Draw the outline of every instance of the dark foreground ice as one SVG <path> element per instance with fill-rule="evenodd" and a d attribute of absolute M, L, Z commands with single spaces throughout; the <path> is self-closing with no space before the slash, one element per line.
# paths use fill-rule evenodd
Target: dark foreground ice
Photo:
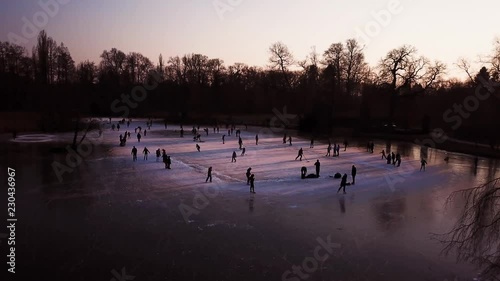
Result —
<path fill-rule="evenodd" d="M 456 263 L 453 256 L 441 256 L 442 244 L 431 238 L 431 233 L 443 233 L 451 229 L 463 203 L 455 201 L 446 206 L 446 199 L 454 191 L 482 183 L 499 175 L 497 160 L 480 158 L 478 168 L 474 170 L 472 156 L 451 153 L 447 164 L 443 152 L 402 143 L 376 143 L 374 154 L 368 153 L 364 147 L 350 147 L 338 157 L 325 157 L 327 144 L 317 141 L 315 148 L 309 148 L 309 139 L 294 137 L 293 146 L 282 145 L 282 135 L 265 134 L 261 130 L 259 145 L 255 145 L 254 136 L 260 129 L 254 127 L 241 131 L 247 156 L 239 156 L 236 163 L 231 163 L 232 151 L 240 153 L 236 136 L 226 136 L 226 144 L 222 145 L 221 134 L 202 134 L 201 152 L 197 152 L 190 132 L 180 139 L 177 125 L 169 125 L 168 132 L 158 122 L 138 144 L 132 129 L 139 124 L 135 122 L 128 128 L 133 134 L 125 147 L 117 146 L 120 132 L 105 129 L 103 139 L 91 134 L 95 141 L 88 156 L 70 172 L 63 173 L 61 183 L 53 170 L 53 162 L 68 165 L 66 155 L 53 150 L 71 140 L 72 134 L 50 135 L 47 140 L 40 136 L 14 142 L 3 136 L 1 146 L 7 151 L 0 164 L 4 171 L 8 166 L 16 169 L 16 209 L 18 221 L 16 227 L 16 277 L 31 273 L 38 280 L 303 280 L 473 280 L 479 271 L 468 264 Z M 347 186 L 347 195 L 337 194 L 339 180 L 329 177 L 337 172 L 350 174 L 352 164 L 357 166 L 358 173 L 355 186 Z M 403 162 L 400 168 L 385 164 L 379 152 L 387 147 L 402 152 Z M 316 158 L 321 161 L 321 178 L 300 180 L 300 168 L 305 165 L 312 174 Z M 158 148 L 165 149 L 173 161 L 171 170 L 165 170 L 162 162 L 156 162 L 154 151 Z M 135 164 L 130 153 L 133 144 L 141 153 L 145 145 L 152 153 L 146 162 L 140 153 Z M 255 175 L 255 194 L 250 194 L 244 173 L 249 166 Z M 421 153 L 426 153 L 429 164 L 425 172 L 419 172 Z M 208 166 L 213 166 L 213 183 L 204 183 Z M 300 147 L 304 148 L 306 159 L 293 161 Z M 7 241 L 2 238 L 0 246 L 5 249 Z"/>

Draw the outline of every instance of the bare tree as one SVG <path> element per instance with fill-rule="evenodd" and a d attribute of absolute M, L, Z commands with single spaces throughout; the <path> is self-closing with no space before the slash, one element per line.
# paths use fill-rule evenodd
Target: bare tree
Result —
<path fill-rule="evenodd" d="M 288 76 L 288 67 L 294 64 L 294 59 L 292 54 L 289 50 L 288 47 L 281 42 L 276 42 L 269 47 L 270 58 L 269 59 L 272 68 L 278 68 L 280 69 L 289 88 L 293 87 L 291 86 L 290 80 Z"/>
<path fill-rule="evenodd" d="M 334 43 L 323 53 L 324 60 L 324 64 L 328 66 L 333 70 L 335 82 L 335 88 L 339 89 L 342 83 L 342 75 L 344 71 L 344 47 L 342 43 Z"/>
<path fill-rule="evenodd" d="M 464 71 L 468 77 L 470 82 L 470 83 L 474 83 L 474 79 L 472 74 L 473 72 L 473 70 L 471 70 L 471 66 L 470 62 L 466 59 L 464 58 L 460 58 L 456 64 L 458 68 Z"/>
<path fill-rule="evenodd" d="M 462 210 L 462 214 L 450 232 L 443 234 L 434 234 L 434 237 L 444 243 L 445 247 L 443 253 L 447 255 L 456 250 L 458 260 L 471 262 L 482 269 L 482 277 L 486 280 L 500 280 L 500 177 L 479 186 L 458 191 L 451 194 L 447 201 L 447 206 L 456 199 L 461 198 L 465 199 L 465 204 Z"/>
<path fill-rule="evenodd" d="M 346 94 L 349 95 L 353 95 L 355 90 L 366 77 L 368 69 L 367 64 L 364 57 L 363 48 L 359 44 L 356 39 L 348 39 L 346 42 L 346 46 L 344 51 L 343 60 L 344 67 L 343 67 L 345 74 L 344 74 Z"/>

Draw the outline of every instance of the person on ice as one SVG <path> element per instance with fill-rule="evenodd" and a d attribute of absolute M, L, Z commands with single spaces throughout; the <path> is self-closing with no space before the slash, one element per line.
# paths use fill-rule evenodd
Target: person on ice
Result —
<path fill-rule="evenodd" d="M 344 150 L 345 152 L 348 146 L 348 141 L 346 140 L 345 139 L 343 143 L 344 145 Z"/>
<path fill-rule="evenodd" d="M 296 158 L 294 159 L 297 160 L 300 156 L 300 162 L 302 160 L 303 154 L 303 150 L 301 147 L 298 152 L 298 154 Z"/>
<path fill-rule="evenodd" d="M 255 137 L 256 145 L 258 145 L 259 138 L 257 133 Z"/>
<path fill-rule="evenodd" d="M 386 157 L 385 150 L 383 150 L 381 151 L 382 157 L 381 159 L 385 159 Z"/>
<path fill-rule="evenodd" d="M 171 160 L 170 156 L 166 156 L 166 167 L 167 169 L 171 169 Z"/>
<path fill-rule="evenodd" d="M 161 157 L 161 152 L 159 147 L 156 151 L 156 159 L 157 157 L 156 161 L 158 162 L 160 157 Z"/>
<path fill-rule="evenodd" d="M 168 156 L 167 156 L 165 151 L 163 148 L 162 153 L 162 160 L 165 165 L 165 169 L 168 169 Z"/>
<path fill-rule="evenodd" d="M 387 164 L 391 164 L 391 155 L 388 151 L 387 157 L 386 155 L 387 163 Z"/>
<path fill-rule="evenodd" d="M 305 179 L 307 174 L 307 169 L 304 165 L 301 169 L 301 179 Z"/>
<path fill-rule="evenodd" d="M 356 184 L 355 183 L 355 178 L 357 173 L 357 169 L 355 165 L 352 165 L 351 173 L 352 177 L 352 185 Z"/>
<path fill-rule="evenodd" d="M 422 171 L 422 168 L 425 172 L 427 162 L 426 161 L 426 160 L 422 158 L 421 160 L 421 164 L 420 171 Z"/>
<path fill-rule="evenodd" d="M 314 166 L 315 164 L 316 172 L 316 176 L 319 177 L 320 171 L 320 164 L 319 159 L 315 162 Z"/>
<path fill-rule="evenodd" d="M 396 154 L 396 159 L 397 167 L 399 167 L 401 163 L 401 156 L 399 152 Z"/>
<path fill-rule="evenodd" d="M 395 165 L 396 160 L 396 156 L 394 152 L 391 152 L 392 164 Z"/>
<path fill-rule="evenodd" d="M 120 125 L 118 123 L 117 125 L 117 129 L 119 132 L 120 128 Z"/>
<path fill-rule="evenodd" d="M 347 177 L 348 177 L 346 173 L 344 173 L 344 175 L 342 177 L 339 189 L 338 189 L 337 193 L 342 189 L 343 189 L 343 193 L 346 194 L 345 188 L 347 184 Z"/>
<path fill-rule="evenodd" d="M 144 136 L 148 135 L 147 134 L 147 130 L 145 128 L 144 132 Z"/>
<path fill-rule="evenodd" d="M 287 137 L 285 132 L 283 139 L 283 144 L 286 144 Z"/>
<path fill-rule="evenodd" d="M 138 142 L 140 142 L 141 138 L 142 137 L 140 133 L 138 133 L 137 136 Z"/>
<path fill-rule="evenodd" d="M 250 191 L 251 193 L 255 193 L 254 189 L 254 185 L 255 177 L 253 173 L 250 177 Z"/>
<path fill-rule="evenodd" d="M 224 145 L 225 143 L 225 135 L 226 137 L 225 133 L 222 137 L 222 141 Z"/>
<path fill-rule="evenodd" d="M 147 148 L 146 146 L 143 150 L 144 158 L 144 160 L 148 160 L 148 155 L 150 152 Z"/>
<path fill-rule="evenodd" d="M 235 151 L 233 151 L 232 158 L 231 162 L 236 162 L 236 158 L 237 156 Z"/>
<path fill-rule="evenodd" d="M 292 146 L 292 137 L 290 136 L 288 137 L 289 145 Z"/>
<path fill-rule="evenodd" d="M 331 156 L 331 150 L 332 148 L 330 143 L 327 148 L 327 154 L 324 156 Z"/>
<path fill-rule="evenodd" d="M 244 147 L 243 146 L 241 156 L 245 156 L 246 148 Z"/>
<path fill-rule="evenodd" d="M 206 181 L 207 183 L 210 178 L 210 182 L 212 182 L 212 167 L 209 167 L 208 170 Z"/>
<path fill-rule="evenodd" d="M 251 184 L 250 183 L 250 179 L 251 173 L 252 168 L 250 167 L 249 167 L 246 172 L 247 181 L 247 185 Z"/>
<path fill-rule="evenodd" d="M 314 148 L 314 138 L 311 138 L 310 144 L 310 148 Z"/>
<path fill-rule="evenodd" d="M 242 139 L 240 136 L 238 142 L 240 151 L 242 148 L 242 143 L 243 145 Z"/>
<path fill-rule="evenodd" d="M 131 151 L 132 156 L 133 154 L 133 160 L 134 162 L 137 161 L 137 149 L 134 145 Z"/>
<path fill-rule="evenodd" d="M 198 152 L 200 152 L 200 148 L 199 144 L 196 144 L 196 148 Z"/>

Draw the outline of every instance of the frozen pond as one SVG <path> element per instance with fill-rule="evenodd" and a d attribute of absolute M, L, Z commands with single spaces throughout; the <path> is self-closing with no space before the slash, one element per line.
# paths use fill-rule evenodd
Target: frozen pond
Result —
<path fill-rule="evenodd" d="M 453 191 L 474 186 L 499 176 L 497 160 L 480 158 L 477 169 L 473 169 L 473 157 L 428 149 L 424 151 L 412 144 L 376 142 L 373 155 L 365 150 L 365 142 L 352 141 L 346 152 L 341 148 L 340 157 L 325 157 L 327 144 L 317 140 L 313 149 L 309 147 L 309 140 L 293 137 L 293 146 L 282 144 L 282 135 L 265 134 L 259 127 L 241 128 L 246 155 L 241 157 L 237 137 L 228 135 L 225 128 L 214 134 L 211 127 L 208 136 L 201 130 L 201 152 L 197 151 L 190 130 L 186 124 L 184 138 L 179 138 L 179 126 L 170 124 L 166 131 L 162 122 L 155 123 L 138 144 L 133 129 L 138 126 L 145 128 L 145 120 L 114 131 L 106 127 L 101 138 L 93 133 L 94 144 L 82 163 L 61 175 L 61 183 L 53 169 L 54 161 L 68 166 L 65 154 L 48 152 L 58 141 L 71 142 L 72 134 L 44 135 L 40 134 L 13 142 L 3 136 L 2 147 L 7 150 L 7 157 L 2 157 L 0 166 L 15 168 L 17 173 L 17 265 L 20 272 L 36 271 L 41 280 L 110 280 L 123 270 L 135 280 L 432 280 L 473 280 L 478 272 L 468 264 L 455 263 L 454 257 L 439 256 L 443 245 L 430 238 L 430 233 L 444 233 L 450 229 L 459 213 L 460 201 L 445 207 L 445 201 Z M 340 180 L 329 177 L 337 172 L 350 174 L 353 163 L 357 168 L 356 184 L 346 187 L 347 194 L 337 194 Z M 402 153 L 402 167 L 386 164 L 378 152 L 386 148 Z M 320 178 L 300 180 L 300 168 L 304 166 L 313 174 L 316 158 L 321 162 Z M 159 147 L 172 157 L 172 170 L 166 170 L 162 162 L 157 162 L 154 153 Z M 255 194 L 250 194 L 245 175 L 248 166 L 255 175 Z M 126 130 L 132 131 L 125 147 L 118 146 L 118 137 Z M 419 172 L 421 153 L 427 154 L 428 167 L 425 172 Z M 208 166 L 213 166 L 213 183 L 205 183 Z M 132 161 L 131 149 L 134 144 L 139 152 L 137 163 Z M 300 146 L 304 149 L 305 160 L 294 161 Z M 141 153 L 145 146 L 151 151 L 146 162 Z M 233 150 L 238 154 L 237 163 L 230 163 Z M 255 134 L 260 131 L 259 144 L 255 145 Z M 225 145 L 220 139 L 225 132 Z"/>

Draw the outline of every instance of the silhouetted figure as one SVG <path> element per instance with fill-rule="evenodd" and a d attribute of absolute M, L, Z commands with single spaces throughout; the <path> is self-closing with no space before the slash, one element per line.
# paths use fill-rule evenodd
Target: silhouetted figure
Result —
<path fill-rule="evenodd" d="M 161 156 L 161 152 L 159 147 L 156 151 L 156 161 L 158 162 Z"/>
<path fill-rule="evenodd" d="M 258 145 L 259 138 L 257 133 L 255 137 L 256 145 Z"/>
<path fill-rule="evenodd" d="M 300 162 L 302 160 L 303 154 L 303 150 L 301 147 L 298 152 L 298 154 L 296 158 L 294 159 L 297 160 L 300 156 Z"/>
<path fill-rule="evenodd" d="M 168 156 L 167 156 L 165 151 L 163 148 L 162 153 L 162 160 L 165 165 L 165 169 L 168 169 Z"/>
<path fill-rule="evenodd" d="M 231 162 L 236 162 L 236 158 L 237 156 L 235 151 L 233 151 L 232 158 Z"/>
<path fill-rule="evenodd" d="M 346 140 L 345 139 L 343 145 L 344 143 L 344 150 L 345 152 L 348 146 L 348 141 Z"/>
<path fill-rule="evenodd" d="M 352 177 L 352 183 L 354 186 L 355 182 L 355 178 L 357 173 L 357 167 L 356 169 L 355 165 L 352 165 L 351 173 Z"/>
<path fill-rule="evenodd" d="M 131 136 L 131 133 L 130 132 L 126 133 L 128 134 L 128 138 L 132 137 Z"/>
<path fill-rule="evenodd" d="M 251 193 L 255 193 L 254 187 L 255 187 L 254 185 L 255 177 L 253 173 L 250 177 L 250 191 Z"/>
<path fill-rule="evenodd" d="M 133 160 L 134 162 L 137 161 L 137 149 L 134 145 L 131 151 L 132 156 L 133 154 Z"/>
<path fill-rule="evenodd" d="M 371 141 L 370 148 L 371 153 L 374 153 L 374 143 L 372 142 Z"/>
<path fill-rule="evenodd" d="M 301 179 L 305 179 L 306 178 L 307 170 L 307 169 L 304 165 L 301 169 Z"/>
<path fill-rule="evenodd" d="M 118 125 L 116 126 L 118 131 L 120 130 L 120 124 L 116 124 Z"/>
<path fill-rule="evenodd" d="M 385 159 L 386 157 L 385 150 L 383 150 L 381 151 L 382 157 L 381 159 Z"/>
<path fill-rule="evenodd" d="M 226 137 L 225 133 L 222 137 L 222 141 L 224 145 L 225 143 L 225 135 Z"/>
<path fill-rule="evenodd" d="M 327 148 L 327 154 L 324 156 L 331 156 L 331 150 L 332 148 L 330 143 Z"/>
<path fill-rule="evenodd" d="M 198 152 L 200 152 L 200 148 L 199 144 L 196 144 L 196 148 Z"/>
<path fill-rule="evenodd" d="M 336 156 L 340 156 L 340 144 L 337 144 L 336 149 Z"/>
<path fill-rule="evenodd" d="M 127 129 L 129 127 L 130 123 L 130 121 L 127 121 Z"/>
<path fill-rule="evenodd" d="M 140 142 L 141 138 L 142 137 L 140 133 L 138 133 L 137 136 L 138 142 Z"/>
<path fill-rule="evenodd" d="M 182 127 L 180 130 L 180 136 L 182 139 L 184 135 L 184 131 Z"/>
<path fill-rule="evenodd" d="M 391 164 L 391 155 L 389 152 L 386 157 L 387 163 L 387 164 Z"/>
<path fill-rule="evenodd" d="M 343 193 L 346 194 L 345 188 L 347 184 L 347 174 L 345 173 L 342 177 L 339 189 L 338 189 L 337 193 L 342 189 L 343 189 Z"/>
<path fill-rule="evenodd" d="M 425 172 L 427 162 L 426 161 L 425 159 L 421 159 L 421 164 L 420 171 L 422 171 L 422 168 Z"/>
<path fill-rule="evenodd" d="M 144 160 L 148 160 L 148 155 L 150 152 L 147 148 L 146 146 L 143 150 L 144 158 Z"/>
<path fill-rule="evenodd" d="M 166 158 L 166 165 L 167 167 L 165 168 L 170 169 L 171 169 L 171 158 L 172 157 L 168 156 Z"/>
<path fill-rule="evenodd" d="M 395 165 L 396 157 L 394 152 L 391 152 L 392 164 Z"/>
<path fill-rule="evenodd" d="M 251 172 L 252 168 L 250 167 L 249 167 L 246 172 L 247 181 L 247 185 L 249 185 L 250 181 Z"/>
<path fill-rule="evenodd" d="M 207 137 L 209 133 L 209 129 L 207 128 L 204 129 L 206 133 L 206 135 Z"/>
<path fill-rule="evenodd" d="M 219 126 L 217 126 L 216 131 L 217 129 L 217 133 L 219 133 Z"/>
<path fill-rule="evenodd" d="M 319 177 L 320 173 L 320 164 L 319 159 L 315 162 L 314 166 L 315 165 L 316 172 L 316 176 Z"/>
<path fill-rule="evenodd" d="M 242 139 L 240 136 L 238 142 L 240 151 L 242 148 L 242 143 L 243 145 Z"/>
<path fill-rule="evenodd" d="M 396 154 L 396 159 L 397 167 L 399 167 L 401 163 L 401 156 L 399 152 Z"/>
<path fill-rule="evenodd" d="M 288 137 L 289 145 L 292 146 L 292 137 L 290 136 Z"/>
<path fill-rule="evenodd" d="M 209 167 L 208 170 L 206 181 L 207 183 L 208 181 L 209 179 L 211 183 L 212 181 L 212 167 Z"/>
<path fill-rule="evenodd" d="M 314 139 L 312 138 L 310 142 L 310 148 L 314 148 Z"/>
<path fill-rule="evenodd" d="M 287 137 L 285 132 L 283 139 L 283 144 L 286 144 L 286 141 Z"/>
<path fill-rule="evenodd" d="M 244 147 L 243 146 L 241 156 L 245 156 L 246 148 Z"/>
<path fill-rule="evenodd" d="M 147 134 L 147 130 L 145 128 L 144 132 L 144 136 L 148 135 Z"/>

